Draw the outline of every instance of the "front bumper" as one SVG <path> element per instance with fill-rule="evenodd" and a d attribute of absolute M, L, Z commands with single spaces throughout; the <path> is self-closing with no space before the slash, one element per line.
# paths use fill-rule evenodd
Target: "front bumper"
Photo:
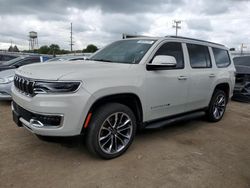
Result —
<path fill-rule="evenodd" d="M 0 84 L 0 100 L 10 100 L 12 99 L 11 94 L 11 88 L 13 84 L 13 82 L 6 84 Z"/>
<path fill-rule="evenodd" d="M 43 116 L 51 116 L 49 117 L 57 116 L 61 117 L 60 125 L 56 126 L 51 126 L 44 123 L 42 119 L 39 119 L 39 123 L 35 117 L 32 121 L 30 118 L 20 116 L 13 106 L 13 116 L 16 123 L 20 126 L 22 125 L 30 131 L 36 134 L 46 136 L 73 136 L 81 134 L 82 128 L 89 109 L 91 104 L 91 96 L 82 86 L 76 93 L 64 94 L 39 94 L 33 97 L 30 97 L 20 93 L 13 85 L 12 90 L 12 97 L 15 104 L 30 113 L 37 114 Z"/>

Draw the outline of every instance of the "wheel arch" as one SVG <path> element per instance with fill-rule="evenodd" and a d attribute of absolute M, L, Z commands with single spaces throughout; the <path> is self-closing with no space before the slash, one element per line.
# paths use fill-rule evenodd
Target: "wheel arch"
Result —
<path fill-rule="evenodd" d="M 119 103 L 128 106 L 133 112 L 136 118 L 136 121 L 139 129 L 142 125 L 143 119 L 143 111 L 142 104 L 140 99 L 137 94 L 131 93 L 117 93 L 119 94 L 114 94 L 103 96 L 99 98 L 98 97 L 95 101 L 91 106 L 88 112 L 88 114 L 94 112 L 98 107 L 108 103 Z M 82 130 L 82 134 L 84 132 L 85 128 L 83 126 Z M 86 117 L 85 122 L 87 118 L 88 117 Z"/>
<path fill-rule="evenodd" d="M 214 93 L 216 89 L 218 89 L 224 91 L 226 93 L 227 101 L 228 102 L 230 95 L 230 84 L 226 82 L 221 82 L 223 83 L 218 83 L 215 87 L 213 93 Z"/>

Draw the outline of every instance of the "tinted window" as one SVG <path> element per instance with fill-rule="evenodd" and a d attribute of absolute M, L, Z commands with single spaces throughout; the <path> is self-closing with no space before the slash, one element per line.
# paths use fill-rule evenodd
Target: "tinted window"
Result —
<path fill-rule="evenodd" d="M 175 57 L 175 58 L 177 62 L 177 66 L 173 69 L 184 68 L 184 64 L 183 55 L 182 47 L 181 43 L 173 42 L 168 42 L 170 43 L 166 43 L 161 46 L 155 54 L 154 57 L 157 55 L 166 55 Z"/>
<path fill-rule="evenodd" d="M 12 59 L 16 58 L 16 56 L 4 55 L 0 55 L 0 61 L 8 61 Z"/>
<path fill-rule="evenodd" d="M 17 57 L 13 56 L 6 56 L 8 55 L 2 57 L 2 61 L 8 61 L 13 59 Z"/>
<path fill-rule="evenodd" d="M 213 53 L 215 58 L 215 60 L 217 67 L 221 68 L 222 67 L 228 67 L 226 66 L 230 65 L 230 60 L 229 55 L 227 50 L 225 50 L 217 48 L 211 48 L 213 49 Z"/>
<path fill-rule="evenodd" d="M 26 65 L 33 63 L 40 62 L 40 57 L 32 57 L 34 58 L 29 58 L 25 59 L 17 64 L 17 65 L 21 66 Z"/>
<path fill-rule="evenodd" d="M 235 65 L 237 65 L 250 66 L 250 56 L 243 56 L 241 57 L 235 57 L 233 60 Z"/>
<path fill-rule="evenodd" d="M 187 44 L 188 51 L 190 60 L 191 67 L 194 68 L 207 68 L 211 67 L 211 61 L 209 52 L 208 47 L 200 45 L 192 44 Z"/>
<path fill-rule="evenodd" d="M 6 62 L 3 62 L 2 65 L 7 66 L 11 66 L 23 60 L 25 58 L 23 57 L 18 57 L 16 58 Z"/>

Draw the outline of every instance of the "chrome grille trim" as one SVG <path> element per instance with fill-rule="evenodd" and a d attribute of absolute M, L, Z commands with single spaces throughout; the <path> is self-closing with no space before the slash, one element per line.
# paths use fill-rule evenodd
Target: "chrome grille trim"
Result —
<path fill-rule="evenodd" d="M 34 88 L 35 81 L 22 77 L 18 75 L 15 75 L 14 80 L 14 85 L 17 90 L 25 95 L 29 96 L 33 96 L 34 94 L 33 90 Z"/>

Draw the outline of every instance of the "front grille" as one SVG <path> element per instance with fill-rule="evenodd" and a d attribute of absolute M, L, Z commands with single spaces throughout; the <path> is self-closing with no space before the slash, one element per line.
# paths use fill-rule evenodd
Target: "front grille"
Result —
<path fill-rule="evenodd" d="M 33 90 L 35 82 L 23 77 L 21 77 L 17 75 L 15 75 L 14 80 L 14 84 L 15 86 L 18 90 L 26 95 L 33 96 L 34 94 Z"/>
<path fill-rule="evenodd" d="M 32 119 L 39 121 L 45 125 L 43 126 L 59 126 L 61 124 L 62 118 L 61 116 L 55 115 L 43 115 L 31 112 L 25 109 L 18 105 L 13 101 L 13 109 L 18 115 L 19 116 L 26 120 L 26 121 L 30 122 L 31 118 Z"/>

